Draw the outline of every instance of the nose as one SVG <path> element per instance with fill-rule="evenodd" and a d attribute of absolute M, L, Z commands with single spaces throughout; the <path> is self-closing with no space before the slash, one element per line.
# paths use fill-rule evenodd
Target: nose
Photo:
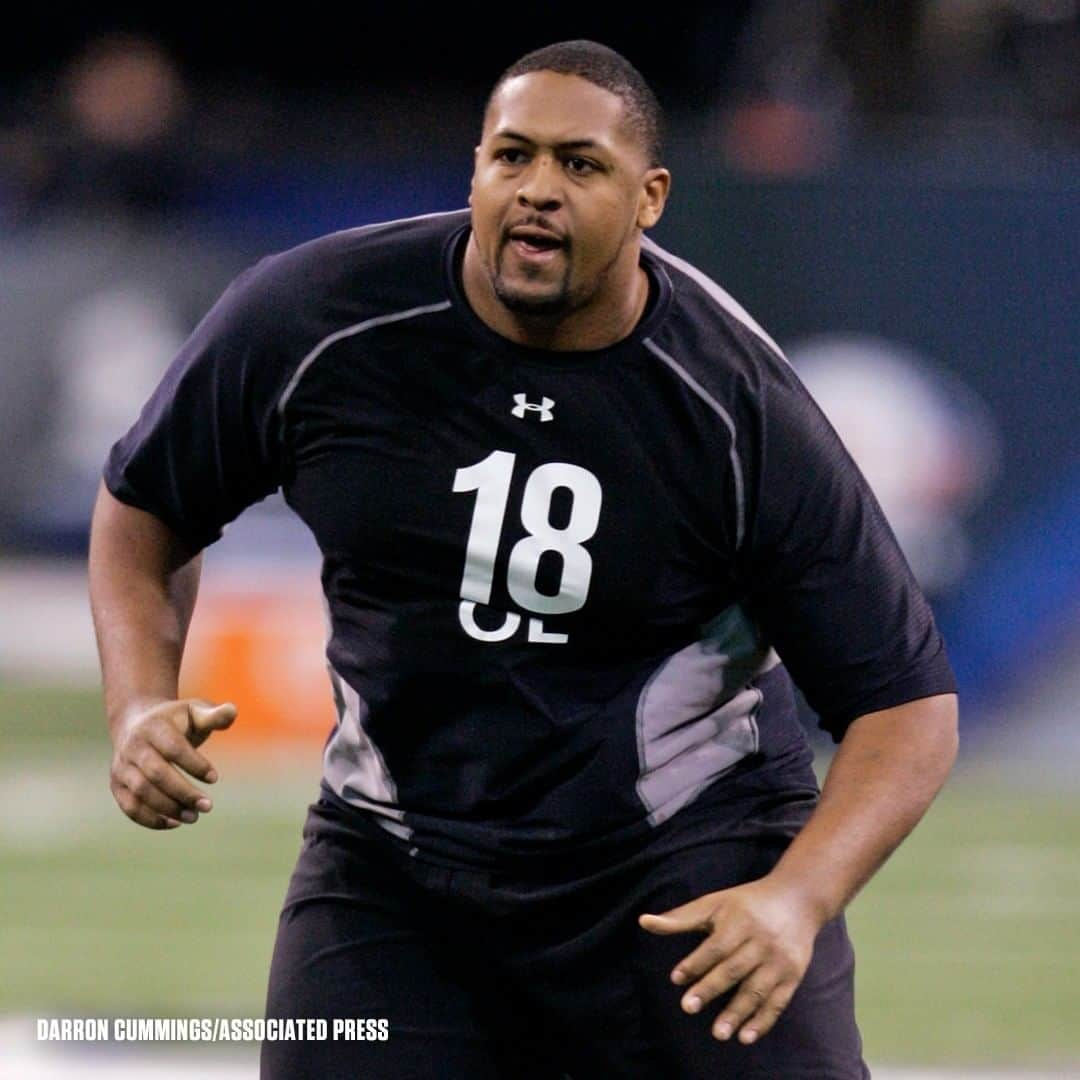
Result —
<path fill-rule="evenodd" d="M 562 204 L 558 163 L 548 155 L 538 154 L 523 176 L 517 192 L 517 199 L 520 205 L 527 206 L 539 211 L 551 211 L 558 208 Z"/>

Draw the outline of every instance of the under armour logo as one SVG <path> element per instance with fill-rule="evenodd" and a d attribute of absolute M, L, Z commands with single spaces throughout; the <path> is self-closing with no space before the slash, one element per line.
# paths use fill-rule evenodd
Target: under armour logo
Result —
<path fill-rule="evenodd" d="M 516 393 L 514 397 L 515 405 L 511 413 L 518 418 L 524 418 L 527 412 L 539 412 L 541 422 L 553 420 L 553 408 L 555 404 L 554 399 L 544 396 L 539 404 L 529 402 L 524 393 Z"/>

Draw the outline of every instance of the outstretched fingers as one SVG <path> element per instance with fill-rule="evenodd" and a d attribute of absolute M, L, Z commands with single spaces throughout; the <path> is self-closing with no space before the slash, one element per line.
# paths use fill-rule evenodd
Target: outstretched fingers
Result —
<path fill-rule="evenodd" d="M 705 1004 L 720 996 L 749 976 L 761 964 L 761 950 L 753 941 L 745 941 L 733 946 L 710 936 L 701 946 L 679 963 L 672 973 L 672 981 L 678 985 L 692 984 L 682 998 L 682 1007 L 689 1012 L 697 1012 Z"/>
<path fill-rule="evenodd" d="M 772 1028 L 789 1003 L 798 984 L 798 980 L 786 979 L 777 979 L 776 974 L 764 968 L 742 984 L 738 992 L 713 1024 L 712 1033 L 717 1039 L 726 1040 L 738 1031 L 741 1043 L 751 1044 Z"/>
<path fill-rule="evenodd" d="M 688 1013 L 700 1013 L 709 1003 L 734 990 L 712 1026 L 713 1036 L 724 1041 L 737 1033 L 744 1044 L 753 1043 L 772 1028 L 789 1003 L 810 962 L 814 940 L 820 927 L 820 915 L 800 892 L 775 879 L 767 878 L 705 895 L 664 913 L 639 916 L 641 928 L 656 934 L 704 933 L 704 939 L 673 968 L 671 981 L 685 987 L 680 1007 Z"/>

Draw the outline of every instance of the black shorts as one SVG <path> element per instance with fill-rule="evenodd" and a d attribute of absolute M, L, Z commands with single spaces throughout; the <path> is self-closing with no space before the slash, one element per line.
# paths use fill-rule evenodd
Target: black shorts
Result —
<path fill-rule="evenodd" d="M 697 944 L 695 935 L 653 936 L 637 927 L 640 912 L 661 912 L 703 894 L 760 877 L 774 865 L 787 841 L 776 837 L 703 840 L 697 832 L 686 847 L 666 843 L 662 859 L 647 847 L 619 864 L 588 873 L 534 875 L 458 868 L 429 861 L 379 827 L 324 798 L 310 808 L 302 850 L 281 916 L 269 981 L 267 1017 L 365 1021 L 351 1030 L 371 1037 L 263 1043 L 261 1076 L 266 1080 L 458 1080 L 721 1080 L 862 1080 L 867 1077 L 853 1007 L 853 952 L 841 918 L 822 929 L 806 977 L 777 1025 L 755 1045 L 716 1041 L 709 1030 L 723 1003 L 712 1002 L 695 1017 L 678 1006 L 683 990 L 669 982 L 670 970 Z"/>

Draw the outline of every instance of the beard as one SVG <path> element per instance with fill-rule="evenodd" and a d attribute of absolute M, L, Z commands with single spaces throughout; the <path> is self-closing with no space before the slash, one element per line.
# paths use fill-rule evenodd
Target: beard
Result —
<path fill-rule="evenodd" d="M 552 282 L 548 290 L 539 294 L 514 286 L 507 281 L 502 270 L 502 254 L 501 252 L 490 278 L 493 291 L 502 305 L 515 314 L 529 316 L 564 316 L 582 305 L 571 293 L 569 267 L 565 268 L 560 279 Z M 525 272 L 526 279 L 538 276 Z"/>
<path fill-rule="evenodd" d="M 509 287 L 500 275 L 496 275 L 492 283 L 495 294 L 504 307 L 516 314 L 522 315 L 545 316 L 565 315 L 571 312 L 575 307 L 570 294 L 568 284 L 564 279 L 557 291 L 544 295 L 529 294 Z"/>

